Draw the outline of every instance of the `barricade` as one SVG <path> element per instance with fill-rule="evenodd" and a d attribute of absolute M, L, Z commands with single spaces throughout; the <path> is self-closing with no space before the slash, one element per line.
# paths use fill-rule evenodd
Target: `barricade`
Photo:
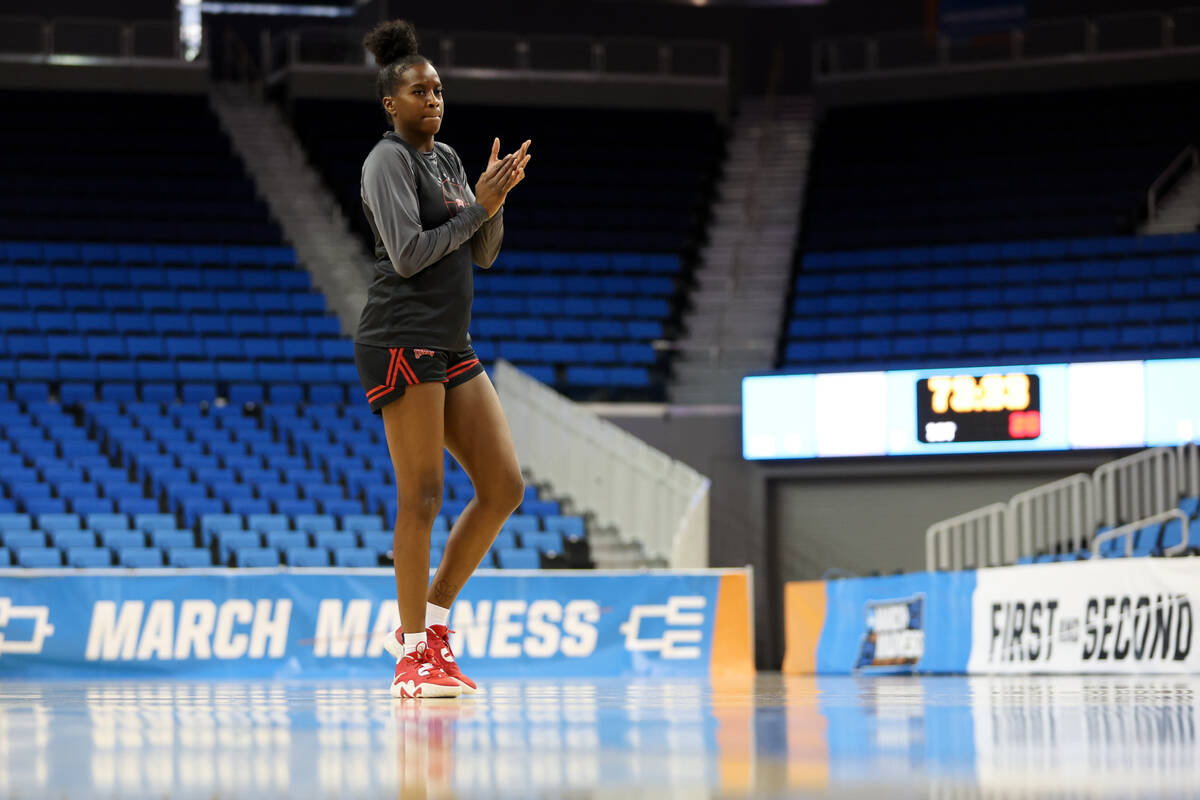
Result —
<path fill-rule="evenodd" d="M 391 669 L 382 642 L 398 624 L 393 572 L 384 569 L 242 569 L 198 570 L 0 570 L 0 677 L 59 678 L 135 677 L 202 678 L 328 678 L 388 676 Z M 533 674 L 549 677 L 686 676 L 754 672 L 749 569 L 679 571 L 480 570 L 466 586 L 451 611 L 452 645 L 472 677 L 516 677 Z"/>

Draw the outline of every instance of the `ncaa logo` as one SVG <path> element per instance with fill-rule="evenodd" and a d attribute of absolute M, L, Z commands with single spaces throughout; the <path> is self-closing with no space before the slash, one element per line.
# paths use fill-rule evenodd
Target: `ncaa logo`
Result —
<path fill-rule="evenodd" d="M 49 623 L 49 606 L 14 606 L 10 597 L 0 597 L 0 629 L 6 629 L 10 621 L 24 619 L 33 620 L 33 629 L 29 639 L 24 641 L 12 641 L 5 634 L 6 630 L 0 630 L 0 657 L 4 654 L 41 654 L 45 640 L 54 634 L 54 626 Z"/>
<path fill-rule="evenodd" d="M 628 619 L 618 627 L 625 638 L 625 649 L 630 652 L 657 652 L 664 659 L 697 659 L 701 657 L 700 644 L 703 638 L 704 610 L 707 602 L 705 596 L 671 596 L 665 605 L 634 605 Z M 668 628 L 657 638 L 642 638 L 642 621 L 652 618 L 660 618 Z"/>

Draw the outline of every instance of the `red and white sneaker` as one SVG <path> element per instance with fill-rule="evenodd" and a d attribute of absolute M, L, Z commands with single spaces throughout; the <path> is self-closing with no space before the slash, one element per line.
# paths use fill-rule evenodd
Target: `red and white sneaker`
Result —
<path fill-rule="evenodd" d="M 459 697 L 462 691 L 460 683 L 449 676 L 434 662 L 432 651 L 426 646 L 418 646 L 417 650 L 399 659 L 396 665 L 394 681 L 391 686 L 391 696 L 399 698 Z"/>
<path fill-rule="evenodd" d="M 458 666 L 449 643 L 450 630 L 445 625 L 434 625 L 426 629 L 429 656 L 433 663 L 461 686 L 462 694 L 475 694 L 478 690 L 477 684 L 462 673 Z M 403 656 L 403 643 L 402 628 L 397 628 L 384 642 L 384 648 L 396 658 Z"/>

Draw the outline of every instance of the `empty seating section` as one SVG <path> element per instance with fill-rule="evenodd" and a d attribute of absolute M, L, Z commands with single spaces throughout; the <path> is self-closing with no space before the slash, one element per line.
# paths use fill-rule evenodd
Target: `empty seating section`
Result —
<path fill-rule="evenodd" d="M 351 343 L 342 336 L 338 320 L 326 313 L 323 295 L 312 290 L 308 273 L 296 267 L 294 251 L 281 246 L 168 245 L 0 241 L 0 391 L 12 387 L 19 400 L 45 400 L 51 383 L 64 402 L 86 402 L 98 396 L 107 400 L 200 401 L 222 396 L 234 401 L 344 402 L 348 386 L 360 391 Z"/>
<path fill-rule="evenodd" d="M 234 242 L 250 244 L 279 244 L 280 233 L 217 123 L 204 95 L 179 96 L 143 93 L 105 93 L 74 89 L 60 92 L 0 90 L 5 116 L 0 142 L 0 239 L 172 242 Z"/>
<path fill-rule="evenodd" d="M 0 566 L 46 567 L 377 566 L 389 563 L 396 500 L 389 458 L 380 422 L 363 403 L 345 406 L 274 403 L 264 407 L 161 403 L 129 400 L 67 405 L 42 401 L 0 403 L 0 490 Z M 517 513 L 509 520 L 483 566 L 516 567 L 585 567 L 591 564 L 582 517 L 562 515 L 559 502 L 541 498 L 532 486 Z M 444 502 L 432 534 L 437 564 L 453 522 L 474 495 L 469 477 L 447 456 Z"/>
<path fill-rule="evenodd" d="M 682 264 L 702 237 L 722 136 L 713 115 L 687 112 L 603 111 L 452 106 L 442 137 L 460 153 L 472 184 L 483 166 L 494 135 L 507 147 L 531 137 L 534 165 L 505 208 L 505 243 L 498 263 L 489 271 L 477 271 L 473 332 L 483 362 L 501 356 L 579 399 L 663 399 L 666 365 L 650 343 L 675 336 L 685 289 Z M 366 240 L 370 235 L 361 206 L 359 183 L 362 161 L 386 128 L 376 103 L 300 99 L 292 103 L 292 121 L 311 158 L 340 199 L 344 211 Z"/>
<path fill-rule="evenodd" d="M 1016 363 L 1111 356 L 1167 357 L 1200 353 L 1200 233 L 1170 236 L 1105 238 L 806 253 L 795 279 L 781 362 L 783 367 L 795 370 L 915 365 L 936 362 Z"/>
<path fill-rule="evenodd" d="M 505 206 L 506 246 L 522 250 L 628 251 L 680 253 L 695 245 L 706 215 L 713 176 L 721 153 L 721 132 L 714 115 L 699 112 L 623 110 L 620 114 L 607 110 L 450 105 L 440 139 L 453 146 L 461 157 L 472 187 L 486 163 L 493 138 L 499 136 L 506 152 L 531 138 L 533 160 L 526 179 Z M 389 126 L 376 102 L 296 99 L 290 103 L 292 124 L 311 158 L 337 195 L 351 222 L 366 236 L 370 234 L 361 207 L 359 185 L 362 161 Z"/>
<path fill-rule="evenodd" d="M 648 399 L 660 399 L 666 370 L 652 342 L 668 337 L 674 298 L 680 283 L 680 260 L 673 254 L 628 254 L 504 251 L 492 270 L 476 272 L 472 330 L 475 348 L 485 365 L 502 357 L 565 393 L 581 398 L 612 396 Z"/>
<path fill-rule="evenodd" d="M 804 249 L 816 250 L 1069 236 L 1102 236 L 1131 231 L 1148 187 L 1187 145 L 1199 143 L 1200 107 L 1195 102 L 1197 83 L 951 100 L 879 107 L 831 109 L 821 125 L 809 180 Z"/>

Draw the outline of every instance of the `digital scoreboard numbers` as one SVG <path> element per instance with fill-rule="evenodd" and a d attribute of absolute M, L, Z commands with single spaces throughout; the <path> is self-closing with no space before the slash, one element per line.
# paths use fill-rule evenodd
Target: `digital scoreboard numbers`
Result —
<path fill-rule="evenodd" d="M 1039 380 L 1037 375 L 1020 372 L 977 375 L 936 375 L 917 381 L 917 439 L 923 443 L 973 442 L 994 442 L 1037 439 L 1041 434 L 1041 418 Z"/>

